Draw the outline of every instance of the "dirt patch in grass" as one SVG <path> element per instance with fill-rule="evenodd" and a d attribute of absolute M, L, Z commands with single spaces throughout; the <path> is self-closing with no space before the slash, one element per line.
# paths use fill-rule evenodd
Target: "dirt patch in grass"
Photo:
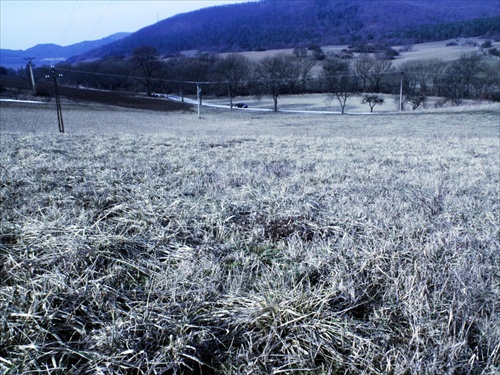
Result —
<path fill-rule="evenodd" d="M 82 89 L 65 86 L 59 86 L 59 91 L 63 102 L 78 104 L 95 104 L 108 105 L 136 109 L 140 109 L 165 112 L 188 112 L 192 111 L 192 106 L 186 103 L 167 100 L 160 98 L 147 97 L 143 94 L 129 92 Z M 46 96 L 34 96 L 30 90 L 23 90 L 7 89 L 0 92 L 0 98 L 5 99 L 40 101 L 44 101 L 49 102 L 54 100 L 54 91 L 52 86 L 44 84 L 42 92 L 46 93 Z"/>
<path fill-rule="evenodd" d="M 108 105 L 113 105 L 122 107 L 160 111 L 191 111 L 191 106 L 187 104 L 163 99 L 141 96 L 134 93 L 124 92 L 118 92 L 94 90 L 80 89 L 64 86 L 60 87 L 60 94 L 66 98 L 78 101 L 98 103 Z"/>

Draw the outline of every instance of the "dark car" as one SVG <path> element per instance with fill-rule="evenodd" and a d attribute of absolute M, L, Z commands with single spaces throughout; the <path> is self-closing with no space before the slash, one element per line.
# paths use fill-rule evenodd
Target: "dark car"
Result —
<path fill-rule="evenodd" d="M 238 108 L 248 108 L 248 105 L 244 103 L 237 103 L 234 105 Z"/>

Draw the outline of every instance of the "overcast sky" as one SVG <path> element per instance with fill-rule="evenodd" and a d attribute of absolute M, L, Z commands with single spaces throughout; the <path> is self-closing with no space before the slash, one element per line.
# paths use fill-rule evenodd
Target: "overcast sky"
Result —
<path fill-rule="evenodd" d="M 207 7 L 248 1 L 250 0 L 162 0 L 151 1 L 141 0 L 134 1 L 108 0 L 56 0 L 52 1 L 38 0 L 0 0 L 0 49 L 25 50 L 38 44 L 47 43 L 52 43 L 64 46 L 73 44 L 87 40 L 97 40 L 118 32 L 133 32 L 173 15 Z"/>

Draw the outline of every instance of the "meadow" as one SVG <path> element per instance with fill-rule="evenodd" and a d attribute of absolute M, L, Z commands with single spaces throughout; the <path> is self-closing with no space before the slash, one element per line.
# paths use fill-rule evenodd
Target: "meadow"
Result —
<path fill-rule="evenodd" d="M 200 120 L 194 111 L 169 113 L 70 103 L 64 103 L 65 134 L 58 134 L 56 114 L 52 104 L 1 103 L 0 278 L 0 373 L 19 374 L 497 374 L 500 368 L 500 179 L 499 106 L 420 113 L 339 116 L 231 111 L 205 108 Z"/>

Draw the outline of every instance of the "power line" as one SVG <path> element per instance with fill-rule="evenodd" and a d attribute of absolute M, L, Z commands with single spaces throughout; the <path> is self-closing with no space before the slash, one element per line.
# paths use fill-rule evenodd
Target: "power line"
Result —
<path fill-rule="evenodd" d="M 113 1 L 109 1 L 95 24 L 86 39 L 87 40 L 89 40 L 91 36 L 99 24 L 109 7 L 112 2 Z"/>
<path fill-rule="evenodd" d="M 78 15 L 79 10 L 83 0 L 78 0 L 80 1 L 75 1 L 72 11 L 69 18 L 61 41 L 61 45 L 64 45 L 69 34 L 71 30 L 77 15 Z"/>
<path fill-rule="evenodd" d="M 248 84 L 261 84 L 274 80 L 261 78 L 257 79 L 251 79 L 235 81 L 229 80 L 213 81 L 191 80 L 170 79 L 160 78 L 152 78 L 153 82 L 200 85 L 226 85 L 231 83 Z M 378 73 L 376 75 L 390 76 L 397 77 L 399 82 L 401 72 L 405 75 L 412 74 L 426 74 L 430 79 L 434 79 L 437 77 L 465 77 L 465 75 L 441 72 L 419 72 L 409 71 L 393 70 L 388 72 Z M 111 77 L 125 79 L 141 80 L 144 77 L 117 74 L 93 72 L 69 69 L 60 69 L 61 71 L 69 73 L 76 73 L 94 76 Z M 304 81 L 306 82 L 311 83 L 317 82 L 318 83 L 325 82 L 325 78 L 320 77 L 308 78 Z M 286 83 L 291 83 L 297 81 L 303 82 L 304 80 L 292 78 L 288 79 L 277 79 L 280 81 Z M 348 74 L 340 74 L 336 77 L 352 77 L 359 76 L 359 74 L 353 73 Z"/>

